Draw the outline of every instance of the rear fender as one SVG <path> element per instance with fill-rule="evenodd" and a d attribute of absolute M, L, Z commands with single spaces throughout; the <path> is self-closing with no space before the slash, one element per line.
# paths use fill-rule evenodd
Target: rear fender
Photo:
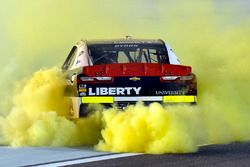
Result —
<path fill-rule="evenodd" d="M 79 118 L 79 110 L 81 102 L 81 98 L 77 97 L 67 97 L 70 98 L 71 103 L 70 108 L 70 110 L 69 117 L 73 119 Z"/>

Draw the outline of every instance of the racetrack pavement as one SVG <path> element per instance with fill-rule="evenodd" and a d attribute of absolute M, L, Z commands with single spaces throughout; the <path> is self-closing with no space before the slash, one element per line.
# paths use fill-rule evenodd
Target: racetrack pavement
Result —
<path fill-rule="evenodd" d="M 218 145 L 202 146 L 197 153 L 179 154 L 167 154 L 157 155 L 124 153 L 118 154 L 107 152 L 99 152 L 87 147 L 70 148 L 50 147 L 34 147 L 14 148 L 6 146 L 0 146 L 0 167 L 25 166 L 40 166 L 47 167 L 56 166 L 91 167 L 112 167 L 116 166 L 136 167 L 140 166 L 151 167 L 165 167 L 169 166 L 180 167 L 192 167 L 190 166 L 208 167 L 212 166 L 219 167 L 250 167 L 250 142 L 246 142 L 244 143 L 234 143 L 223 145 Z"/>
<path fill-rule="evenodd" d="M 184 154 L 175 154 L 153 155 L 140 155 L 128 157 L 102 161 L 95 162 L 83 164 L 73 165 L 73 167 L 117 167 L 115 166 L 124 167 L 197 167 L 250 167 L 250 143 L 231 143 L 233 144 L 220 145 L 216 145 L 204 146 L 200 148 L 198 152 L 194 153 Z"/>

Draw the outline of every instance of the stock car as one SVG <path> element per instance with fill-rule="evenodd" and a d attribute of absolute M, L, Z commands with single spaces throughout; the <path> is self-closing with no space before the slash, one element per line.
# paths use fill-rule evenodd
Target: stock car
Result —
<path fill-rule="evenodd" d="M 89 104 L 94 105 L 97 103 L 107 106 L 115 105 L 121 108 L 123 108 L 130 104 L 134 104 L 140 101 L 149 104 L 153 102 L 166 103 L 190 103 L 192 104 L 197 102 L 197 85 L 196 76 L 192 71 L 191 66 L 182 65 L 170 46 L 166 45 L 163 40 L 149 39 L 151 40 L 126 38 L 124 39 L 102 40 L 82 40 L 73 46 L 61 69 L 65 74 L 68 83 L 65 95 L 71 99 L 71 117 L 76 118 L 87 116 L 89 112 L 88 107 Z"/>

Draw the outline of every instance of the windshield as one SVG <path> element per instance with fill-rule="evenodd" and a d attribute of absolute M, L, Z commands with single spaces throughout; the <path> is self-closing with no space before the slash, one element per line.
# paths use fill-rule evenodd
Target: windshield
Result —
<path fill-rule="evenodd" d="M 148 44 L 143 43 L 143 44 L 120 43 L 118 44 L 92 44 L 88 46 L 89 50 L 90 56 L 94 65 L 101 64 L 125 63 L 135 62 L 138 63 L 169 63 L 169 61 L 166 52 L 165 46 L 162 44 L 152 44 L 148 43 Z"/>

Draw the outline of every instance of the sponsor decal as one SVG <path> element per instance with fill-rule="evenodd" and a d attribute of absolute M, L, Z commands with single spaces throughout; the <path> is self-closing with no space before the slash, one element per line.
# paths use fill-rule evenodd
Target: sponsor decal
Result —
<path fill-rule="evenodd" d="M 79 89 L 78 89 L 80 97 L 81 96 L 86 96 L 87 94 L 86 95 L 87 91 L 87 85 L 85 84 L 79 84 Z"/>
<path fill-rule="evenodd" d="M 186 91 L 180 90 L 164 90 L 162 91 L 156 91 L 156 95 L 183 95 L 187 92 Z"/>
<path fill-rule="evenodd" d="M 79 96 L 86 96 L 86 94 L 87 93 L 83 92 L 78 93 L 81 95 Z"/>
<path fill-rule="evenodd" d="M 81 61 L 80 60 L 76 60 L 76 65 L 80 63 Z"/>
<path fill-rule="evenodd" d="M 130 77 L 129 80 L 136 81 L 140 80 L 140 78 L 138 77 Z"/>
<path fill-rule="evenodd" d="M 130 47 L 134 48 L 138 48 L 138 45 L 136 44 L 117 44 L 113 47 L 118 48 L 127 48 L 129 47 L 132 48 Z"/>
<path fill-rule="evenodd" d="M 85 88 L 79 88 L 79 92 L 87 92 L 87 89 Z"/>
<path fill-rule="evenodd" d="M 79 84 L 79 88 L 86 88 L 88 86 L 85 84 Z"/>
<path fill-rule="evenodd" d="M 96 95 L 127 95 L 134 94 L 139 95 L 140 93 L 141 87 L 97 87 L 95 88 L 88 88 L 88 95 L 93 95 L 91 96 Z"/>
<path fill-rule="evenodd" d="M 79 53 L 78 57 L 79 57 L 85 52 L 83 50 Z"/>

